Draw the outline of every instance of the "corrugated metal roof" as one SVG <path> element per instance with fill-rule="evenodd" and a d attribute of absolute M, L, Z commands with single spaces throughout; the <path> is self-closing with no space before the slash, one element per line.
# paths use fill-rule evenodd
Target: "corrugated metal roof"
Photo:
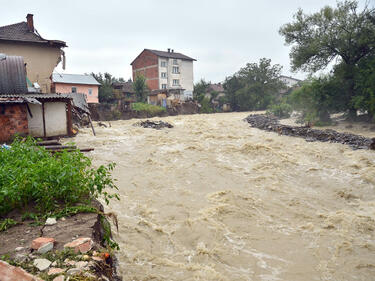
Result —
<path fill-rule="evenodd" d="M 83 111 L 89 114 L 90 114 L 90 111 L 84 94 L 78 93 L 73 93 L 69 95 L 71 95 L 73 99 L 73 106 L 77 107 Z"/>
<path fill-rule="evenodd" d="M 54 93 L 52 94 L 40 94 L 31 93 L 27 94 L 10 94 L 0 95 L 0 98 L 24 98 L 29 99 L 27 98 L 44 99 L 73 99 L 73 97 L 69 94 Z"/>
<path fill-rule="evenodd" d="M 27 88 L 26 77 L 26 71 L 24 62 L 23 57 L 19 56 L 9 56 L 2 54 L 0 56 L 0 94 L 14 94 L 16 93 L 23 94 L 28 92 Z"/>
<path fill-rule="evenodd" d="M 69 74 L 67 74 L 53 73 L 52 77 L 52 81 L 56 83 L 75 84 L 94 85 L 102 85 L 91 75 Z"/>

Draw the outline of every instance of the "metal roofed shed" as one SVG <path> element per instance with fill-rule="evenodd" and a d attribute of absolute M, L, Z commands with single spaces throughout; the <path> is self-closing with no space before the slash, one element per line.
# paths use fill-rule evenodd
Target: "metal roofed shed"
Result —
<path fill-rule="evenodd" d="M 91 75 L 71 74 L 67 74 L 53 73 L 52 77 L 52 81 L 55 83 L 75 84 L 92 85 L 102 85 Z"/>
<path fill-rule="evenodd" d="M 71 102 L 72 98 L 70 95 L 62 94 L 8 94 L 6 95 L 0 95 L 0 126 L 3 130 L 0 130 L 0 142 L 11 140 L 15 134 L 24 135 L 30 135 L 34 137 L 53 138 L 64 136 L 73 136 L 72 125 L 72 106 Z"/>
<path fill-rule="evenodd" d="M 26 71 L 24 62 L 23 57 L 19 56 L 8 56 L 4 54 L 0 54 L 0 94 L 24 94 L 28 92 L 27 84 L 26 79 Z"/>

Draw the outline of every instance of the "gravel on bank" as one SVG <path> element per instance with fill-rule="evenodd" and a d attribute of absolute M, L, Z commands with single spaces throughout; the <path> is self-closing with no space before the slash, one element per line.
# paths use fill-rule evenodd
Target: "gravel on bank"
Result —
<path fill-rule="evenodd" d="M 370 139 L 363 136 L 349 133 L 341 133 L 331 129 L 321 130 L 312 128 L 308 126 L 292 126 L 280 124 L 278 118 L 274 116 L 270 115 L 262 114 L 252 114 L 245 118 L 245 119 L 252 127 L 267 131 L 275 132 L 281 135 L 300 137 L 304 139 L 309 142 L 317 142 L 315 141 L 326 142 L 339 143 L 343 144 L 348 145 L 353 149 L 371 149 L 375 150 L 375 138 Z"/>

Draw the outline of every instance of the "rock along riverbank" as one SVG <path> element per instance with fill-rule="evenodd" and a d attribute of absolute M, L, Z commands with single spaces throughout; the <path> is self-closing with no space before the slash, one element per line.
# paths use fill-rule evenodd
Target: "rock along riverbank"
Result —
<path fill-rule="evenodd" d="M 328 129 L 325 130 L 313 129 L 307 126 L 292 126 L 280 124 L 278 118 L 274 116 L 270 115 L 262 114 L 252 114 L 245 118 L 245 119 L 252 127 L 267 131 L 275 132 L 281 135 L 291 136 L 303 138 L 309 142 L 317 142 L 315 141 L 326 142 L 339 143 L 343 144 L 348 145 L 353 149 L 371 149 L 375 150 L 375 138 L 370 139 L 363 136 L 353 134 L 349 133 L 341 133 L 334 130 Z"/>

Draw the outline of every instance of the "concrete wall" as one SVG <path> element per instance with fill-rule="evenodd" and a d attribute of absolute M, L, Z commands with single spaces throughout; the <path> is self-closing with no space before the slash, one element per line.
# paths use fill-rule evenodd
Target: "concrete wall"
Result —
<path fill-rule="evenodd" d="M 48 137 L 57 136 L 68 135 L 66 104 L 65 102 L 45 102 L 44 107 L 46 135 Z M 29 134 L 34 137 L 44 137 L 43 114 L 42 104 L 28 104 L 32 114 L 32 118 L 28 112 L 27 116 L 29 127 Z"/>
<path fill-rule="evenodd" d="M 33 136 L 39 137 L 43 137 L 44 135 L 43 119 L 42 106 L 38 104 L 30 104 L 27 106 L 29 106 L 32 116 L 28 113 L 27 114 L 28 123 L 29 131 L 28 133 Z"/>
<path fill-rule="evenodd" d="M 99 86 L 97 85 L 90 85 L 72 84 L 54 83 L 54 88 L 56 93 L 64 93 L 68 94 L 72 92 L 72 87 L 76 87 L 77 89 L 77 93 L 80 93 L 85 94 L 88 103 L 98 103 L 99 101 L 98 96 L 98 92 Z M 92 95 L 89 95 L 89 89 L 92 89 Z"/>
<path fill-rule="evenodd" d="M 25 104 L 0 104 L 0 143 L 10 140 L 16 133 L 20 135 L 27 135 L 28 133 L 27 109 Z"/>
<path fill-rule="evenodd" d="M 54 69 L 57 65 L 61 56 L 61 52 L 60 48 L 39 44 L 0 42 L 0 53 L 4 53 L 8 55 L 15 55 L 24 57 L 24 60 L 26 64 L 27 76 L 32 83 L 37 82 L 40 86 L 43 93 L 51 93 L 51 76 Z"/>
<path fill-rule="evenodd" d="M 180 70 L 181 74 L 181 78 L 180 83 L 182 88 L 185 89 L 184 95 L 185 99 L 192 99 L 193 97 L 194 82 L 193 67 L 193 61 L 182 60 L 181 62 L 181 66 Z"/>
<path fill-rule="evenodd" d="M 67 122 L 66 103 L 64 102 L 51 102 L 49 103 L 45 103 L 45 112 L 46 132 L 46 137 L 64 135 L 68 135 L 67 126 Z"/>

